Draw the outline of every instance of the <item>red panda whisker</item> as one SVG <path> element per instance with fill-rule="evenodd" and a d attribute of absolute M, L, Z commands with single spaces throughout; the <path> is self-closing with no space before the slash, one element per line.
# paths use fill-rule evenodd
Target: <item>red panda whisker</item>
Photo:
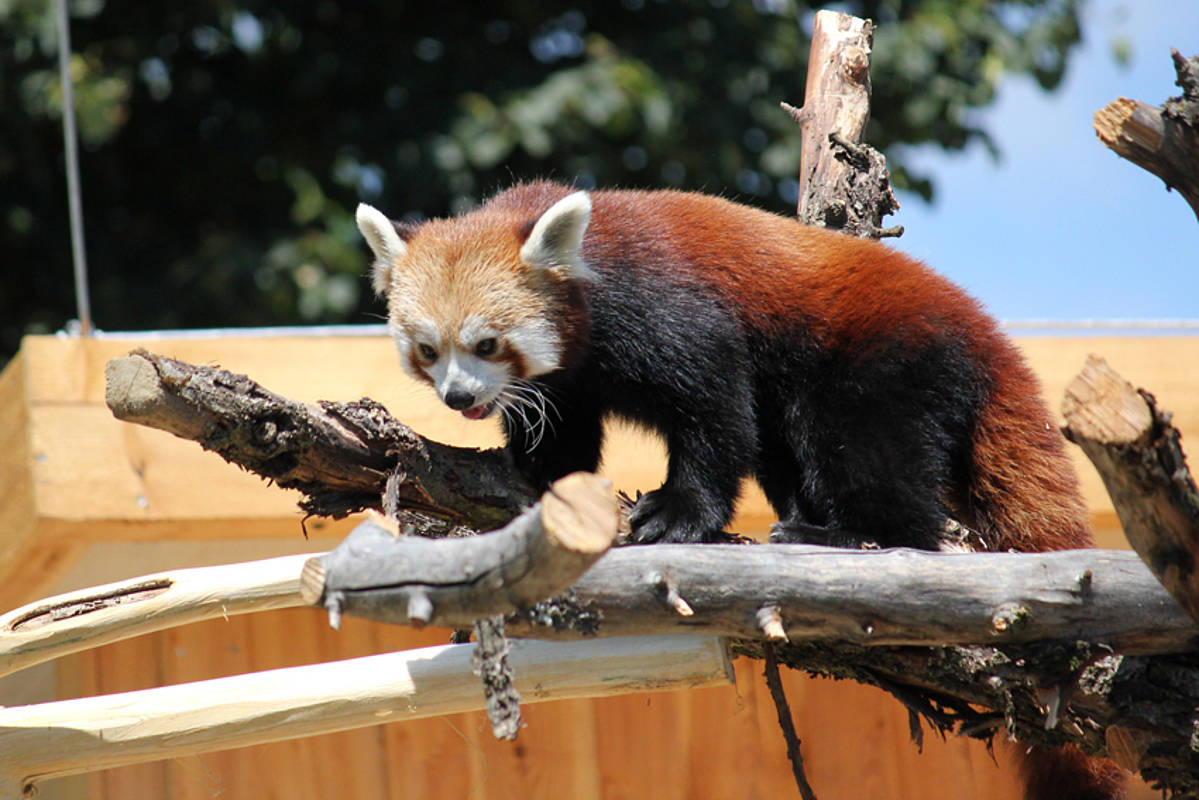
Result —
<path fill-rule="evenodd" d="M 502 392 L 500 398 L 506 408 L 510 408 L 519 415 L 525 429 L 530 434 L 531 440 L 528 445 L 529 450 L 538 446 L 548 432 L 552 436 L 555 432 L 554 426 L 548 415 L 551 409 L 560 420 L 561 415 L 554 404 L 538 386 L 526 381 L 512 381 Z M 536 416 L 531 421 L 527 411 Z"/>
<path fill-rule="evenodd" d="M 522 428 L 530 434 L 530 441 L 526 447 L 526 452 L 530 452 L 541 439 L 541 435 L 534 435 L 534 426 L 525 410 L 535 411 L 536 409 L 529 399 L 512 391 L 512 387 L 506 387 L 496 399 L 502 406 L 506 412 L 512 412 L 513 417 L 519 419 Z"/>

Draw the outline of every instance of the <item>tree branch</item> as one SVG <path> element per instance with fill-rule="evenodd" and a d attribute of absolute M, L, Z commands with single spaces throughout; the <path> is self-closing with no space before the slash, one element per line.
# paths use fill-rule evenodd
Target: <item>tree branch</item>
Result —
<path fill-rule="evenodd" d="M 472 673 L 472 646 L 446 645 L 103 696 L 0 709 L 0 798 L 31 797 L 37 780 L 156 760 L 399 721 L 478 710 L 485 704 Z M 714 638 L 693 636 L 659 640 L 629 639 L 566 643 L 515 642 L 511 656 L 518 686 L 531 702 L 729 684 L 731 671 L 723 643 Z"/>
<path fill-rule="evenodd" d="M 1153 395 L 1135 389 L 1098 357 L 1090 356 L 1083 370 L 1067 388 L 1063 409 L 1066 437 L 1080 446 L 1097 469 L 1113 502 L 1129 542 L 1178 604 L 1199 621 L 1199 492 L 1188 470 L 1178 431 L 1170 422 L 1169 415 L 1158 411 Z"/>
<path fill-rule="evenodd" d="M 563 591 L 614 543 L 618 522 L 617 503 L 609 482 L 583 472 L 556 481 L 539 503 L 501 529 L 481 536 L 435 540 L 402 535 L 383 518 L 362 523 L 332 552 L 308 560 L 301 581 L 305 601 L 327 609 L 332 626 L 338 626 L 342 612 L 367 618 L 415 625 L 469 626 L 477 619 L 514 612 Z"/>
<path fill-rule="evenodd" d="M 1158 176 L 1166 183 L 1168 189 L 1176 189 L 1185 199 L 1199 219 L 1199 55 L 1186 60 L 1173 48 L 1171 53 L 1178 76 L 1176 82 L 1183 90 L 1183 94 L 1169 100 L 1160 108 L 1141 101 L 1120 98 L 1094 113 L 1094 129 L 1102 143 L 1123 158 Z"/>
<path fill-rule="evenodd" d="M 458 525 L 486 531 L 503 525 L 537 499 L 535 493 L 515 474 L 504 451 L 454 447 L 427 440 L 393 418 L 381 405 L 366 399 L 353 403 L 320 402 L 316 405 L 299 403 L 277 395 L 247 377 L 217 368 L 194 365 L 138 349 L 125 357 L 111 360 L 106 367 L 106 402 L 116 418 L 153 427 L 196 442 L 224 458 L 285 488 L 298 490 L 306 496 L 299 506 L 309 514 L 339 518 L 367 508 L 380 509 L 389 476 L 393 476 L 392 494 L 400 509 L 418 513 L 422 532 L 445 534 Z"/>
<path fill-rule="evenodd" d="M 760 639 L 759 609 L 774 608 L 786 639 L 841 641 L 863 646 L 919 646 L 1021 644 L 1052 640 L 1100 642 L 1118 652 L 1144 654 L 1180 652 L 1191 649 L 1199 631 L 1132 552 L 1095 550 L 1021 554 L 995 553 L 942 553 L 901 549 L 865 551 L 790 544 L 782 545 L 662 545 L 618 548 L 607 553 L 571 585 L 568 597 L 532 605 L 507 623 L 510 635 L 546 636 L 545 625 L 571 636 L 661 635 L 698 631 L 736 638 Z M 390 537 L 375 549 L 377 600 L 365 610 L 371 619 L 404 624 L 410 622 L 406 590 L 397 584 L 418 580 L 421 564 L 408 564 L 401 554 L 410 544 Z M 480 612 L 478 608 L 457 609 L 440 607 L 434 621 L 445 626 L 468 625 Z M 320 557 L 327 579 L 343 581 L 332 554 Z M 665 575 L 689 610 L 682 615 L 669 600 L 664 580 Z M 332 553 L 357 547 L 353 534 Z M 310 585 L 306 595 L 315 605 L 322 603 Z M 460 545 L 457 540 L 426 545 Z"/>

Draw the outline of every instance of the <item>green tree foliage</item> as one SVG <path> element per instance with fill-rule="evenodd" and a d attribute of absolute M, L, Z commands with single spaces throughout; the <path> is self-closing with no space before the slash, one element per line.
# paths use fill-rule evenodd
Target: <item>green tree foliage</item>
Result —
<path fill-rule="evenodd" d="M 351 220 L 355 203 L 365 199 L 401 219 L 459 212 L 517 178 L 551 176 L 580 185 L 675 186 L 724 193 L 783 212 L 794 208 L 799 135 L 777 101 L 801 104 L 812 9 L 790 0 L 607 0 L 549 3 L 521 0 L 474 3 L 219 0 L 185 3 L 78 0 L 71 7 L 87 240 L 96 322 L 108 330 L 361 321 L 380 311 L 363 278 L 366 258 Z M 1079 40 L 1077 0 L 852 0 L 837 7 L 877 21 L 871 141 L 889 152 L 899 182 L 929 193 L 928 180 L 904 172 L 899 145 L 932 142 L 952 149 L 986 138 L 969 113 L 990 101 L 1004 73 L 1029 73 L 1049 89 L 1061 79 L 1068 51 Z M 22 332 L 56 330 L 74 313 L 51 1 L 0 0 L 0 334 L 0 359 L 14 351 Z"/>

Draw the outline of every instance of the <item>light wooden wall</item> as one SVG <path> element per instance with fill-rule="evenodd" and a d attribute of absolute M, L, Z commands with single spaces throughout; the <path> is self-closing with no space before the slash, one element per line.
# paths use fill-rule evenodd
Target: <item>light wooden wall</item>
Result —
<path fill-rule="evenodd" d="M 115 422 L 103 404 L 103 363 L 139 344 L 166 354 L 249 374 L 274 391 L 302 400 L 376 398 L 423 433 L 449 443 L 488 445 L 500 441 L 493 425 L 466 422 L 402 376 L 390 342 L 372 338 L 313 339 L 307 338 L 182 340 L 146 342 L 31 337 L 0 381 L 0 611 L 55 592 L 161 569 L 237 561 L 329 547 L 353 522 L 310 525 L 313 541 L 302 540 L 294 495 L 271 488 L 194 445 L 155 431 Z M 755 662 L 737 660 L 737 688 L 545 704 L 525 708 L 528 725 L 515 744 L 494 742 L 482 714 L 412 722 L 51 781 L 43 785 L 41 798 L 384 797 L 606 797 L 784 797 L 795 796 L 773 712 Z M 37 681 L 22 673 L 0 682 L 2 704 L 119 691 L 445 642 L 445 631 L 416 631 L 352 621 L 335 633 L 318 611 L 292 610 L 204 623 L 124 642 L 64 659 Z M 1016 796 L 1013 779 L 979 744 L 927 736 L 922 755 L 907 740 L 907 714 L 896 702 L 873 689 L 790 674 L 785 677 L 813 783 L 822 797 L 951 798 L 989 800 Z M 1184 447 L 1199 433 L 1199 337 L 1022 339 L 1054 408 L 1088 352 L 1103 354 L 1126 378 L 1153 391 L 1184 431 Z M 607 472 L 626 490 L 655 488 L 663 473 L 662 448 L 639 434 L 623 431 L 613 437 L 606 455 Z M 1124 546 L 1099 480 L 1079 454 L 1080 471 L 1102 546 Z M 744 532 L 764 532 L 773 519 L 760 494 L 750 488 L 733 526 Z M 1135 797 L 1156 797 L 1141 786 Z"/>

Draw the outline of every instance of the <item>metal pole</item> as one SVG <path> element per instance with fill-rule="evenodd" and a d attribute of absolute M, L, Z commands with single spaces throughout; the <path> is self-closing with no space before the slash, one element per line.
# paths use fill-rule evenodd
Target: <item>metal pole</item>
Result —
<path fill-rule="evenodd" d="M 70 73 L 70 36 L 66 0 L 56 0 L 60 77 L 63 99 L 63 129 L 66 161 L 71 239 L 78 320 L 81 335 L 90 336 L 94 329 L 91 313 L 82 214 L 73 83 Z"/>

